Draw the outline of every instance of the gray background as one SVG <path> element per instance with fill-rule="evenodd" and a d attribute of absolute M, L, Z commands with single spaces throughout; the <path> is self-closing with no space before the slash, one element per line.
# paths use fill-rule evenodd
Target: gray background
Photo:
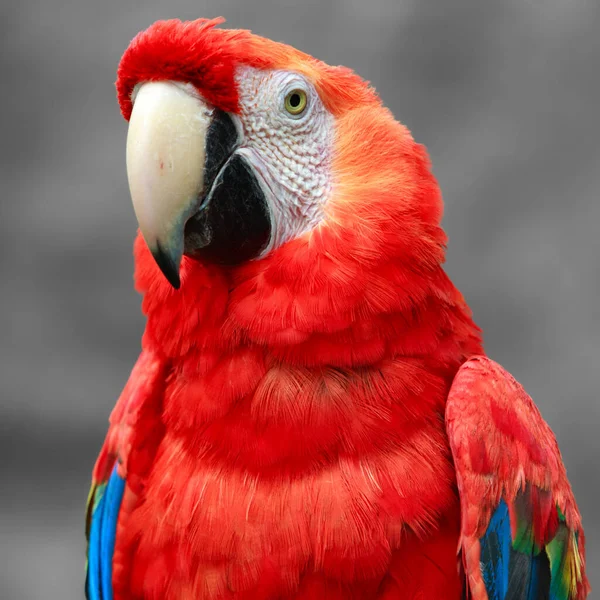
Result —
<path fill-rule="evenodd" d="M 107 417 L 137 356 L 143 323 L 132 284 L 131 245 L 136 225 L 128 194 L 124 161 L 126 126 L 118 111 L 113 85 L 119 57 L 135 33 L 158 18 L 225 15 L 230 27 L 242 27 L 298 47 L 330 63 L 350 66 L 375 85 L 385 102 L 429 149 L 446 201 L 445 227 L 450 236 L 448 271 L 473 308 L 477 321 L 484 329 L 487 350 L 525 385 L 556 432 L 587 529 L 590 579 L 600 589 L 600 517 L 598 511 L 600 304 L 600 236 L 600 126 L 599 111 L 600 3 L 596 0 L 497 1 L 467 0 L 288 0 L 150 1 L 34 0 L 4 3 L 0 11 L 0 112 L 1 126 L 0 284 L 0 599 L 81 599 L 84 569 L 83 513 L 91 468 L 105 431 Z"/>

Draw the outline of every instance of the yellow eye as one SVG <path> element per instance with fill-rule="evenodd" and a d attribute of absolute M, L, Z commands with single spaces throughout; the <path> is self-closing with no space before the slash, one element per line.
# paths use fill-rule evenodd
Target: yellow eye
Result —
<path fill-rule="evenodd" d="M 305 109 L 307 105 L 307 96 L 305 91 L 301 89 L 296 89 L 289 91 L 285 98 L 285 108 L 287 112 L 294 116 L 301 114 Z"/>

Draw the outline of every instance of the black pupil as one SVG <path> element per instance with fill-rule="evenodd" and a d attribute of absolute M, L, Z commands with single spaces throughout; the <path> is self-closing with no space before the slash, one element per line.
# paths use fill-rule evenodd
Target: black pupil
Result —
<path fill-rule="evenodd" d="M 300 95 L 297 93 L 293 93 L 290 97 L 289 103 L 292 108 L 296 108 L 300 105 L 301 101 Z"/>

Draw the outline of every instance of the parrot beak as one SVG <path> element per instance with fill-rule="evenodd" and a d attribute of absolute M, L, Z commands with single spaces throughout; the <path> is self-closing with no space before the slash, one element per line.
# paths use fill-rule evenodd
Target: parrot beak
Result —
<path fill-rule="evenodd" d="M 205 146 L 207 131 L 211 121 L 212 111 L 199 99 L 189 94 L 181 87 L 169 82 L 148 82 L 139 87 L 129 122 L 126 157 L 128 179 L 132 201 L 141 232 L 158 265 L 168 280 L 176 289 L 180 287 L 179 268 L 184 249 L 183 226 L 196 207 L 204 187 Z"/>
<path fill-rule="evenodd" d="M 235 264 L 257 257 L 267 245 L 271 234 L 271 221 L 263 183 L 254 168 L 241 152 L 236 152 L 242 141 L 241 127 L 236 123 L 237 117 L 207 104 L 188 86 L 172 82 L 145 82 L 137 90 L 130 119 L 127 141 L 127 172 L 132 201 L 141 232 L 158 266 L 174 288 L 180 288 L 180 266 L 183 253 L 222 264 Z"/>

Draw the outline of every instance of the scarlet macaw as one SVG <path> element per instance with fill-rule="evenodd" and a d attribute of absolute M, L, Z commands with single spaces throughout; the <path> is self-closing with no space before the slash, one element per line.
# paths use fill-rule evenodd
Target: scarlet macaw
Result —
<path fill-rule="evenodd" d="M 442 269 L 446 236 L 441 228 L 442 200 L 425 150 L 381 103 L 374 90 L 350 70 L 325 64 L 290 47 L 242 31 L 217 29 L 222 19 L 157 22 L 134 39 L 119 64 L 117 86 L 121 111 L 129 123 L 127 166 L 131 193 L 141 232 L 135 243 L 135 280 L 147 319 L 140 357 L 111 416 L 109 431 L 93 473 L 88 513 L 87 598 L 124 600 L 335 598 L 438 599 L 583 599 L 588 591 L 581 520 L 553 434 L 522 387 L 484 352 L 467 304 Z"/>

